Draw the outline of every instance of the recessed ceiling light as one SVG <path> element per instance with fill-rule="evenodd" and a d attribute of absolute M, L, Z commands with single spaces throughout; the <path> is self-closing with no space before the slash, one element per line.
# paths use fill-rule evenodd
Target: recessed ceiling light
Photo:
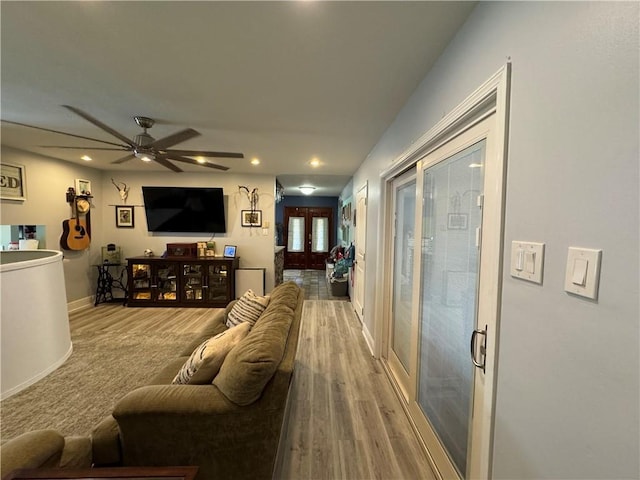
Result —
<path fill-rule="evenodd" d="M 82 160 L 87 161 L 92 161 L 92 158 L 91 157 L 87 155 L 83 155 L 81 158 Z"/>
<path fill-rule="evenodd" d="M 316 168 L 320 165 L 320 161 L 316 158 L 314 158 L 309 162 L 312 167 Z"/>
<path fill-rule="evenodd" d="M 299 187 L 300 191 L 305 195 L 310 195 L 315 191 L 315 187 L 309 186 L 303 186 Z"/>
<path fill-rule="evenodd" d="M 253 157 L 250 163 L 253 165 L 258 165 L 260 164 L 260 160 L 258 158 L 254 157 L 254 159 Z"/>

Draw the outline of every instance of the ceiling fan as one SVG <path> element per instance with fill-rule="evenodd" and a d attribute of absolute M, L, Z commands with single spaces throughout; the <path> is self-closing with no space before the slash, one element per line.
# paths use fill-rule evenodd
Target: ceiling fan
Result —
<path fill-rule="evenodd" d="M 144 161 L 154 161 L 175 172 L 184 171 L 169 161 L 169 160 L 197 165 L 227 171 L 228 167 L 208 162 L 202 162 L 189 157 L 195 156 L 225 158 L 244 158 L 243 153 L 168 149 L 172 146 L 200 135 L 196 130 L 188 128 L 156 140 L 146 131 L 156 123 L 153 119 L 141 116 L 135 116 L 134 119 L 138 126 L 143 127 L 143 132 L 135 136 L 132 140 L 78 108 L 67 105 L 62 106 L 83 118 L 123 142 L 124 144 L 116 143 L 54 130 L 21 123 L 3 120 L 3 122 L 84 139 L 111 145 L 111 147 L 80 147 L 47 145 L 42 147 L 46 148 L 107 150 L 132 152 L 126 156 L 112 162 L 114 164 L 120 164 L 137 157 Z"/>

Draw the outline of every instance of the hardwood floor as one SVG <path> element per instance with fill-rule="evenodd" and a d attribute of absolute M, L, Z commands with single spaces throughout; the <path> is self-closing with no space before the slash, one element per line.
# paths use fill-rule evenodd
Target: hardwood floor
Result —
<path fill-rule="evenodd" d="M 349 302 L 341 301 L 305 301 L 301 334 L 291 395 L 291 408 L 288 426 L 285 434 L 282 464 L 274 477 L 278 479 L 431 479 L 435 478 L 395 394 L 379 362 L 370 355 L 361 332 L 361 325 L 357 319 Z"/>
<path fill-rule="evenodd" d="M 283 452 L 274 478 L 279 480 L 330 479 L 362 480 L 367 479 L 435 479 L 434 475 L 380 363 L 371 356 L 361 332 L 362 328 L 354 313 L 350 301 L 305 300 L 300 340 L 290 399 L 291 405 L 287 428 L 283 435 Z M 70 313 L 72 332 L 105 330 L 125 333 L 155 330 L 170 333 L 196 332 L 212 313 L 212 309 L 154 308 L 128 308 L 110 303 Z"/>

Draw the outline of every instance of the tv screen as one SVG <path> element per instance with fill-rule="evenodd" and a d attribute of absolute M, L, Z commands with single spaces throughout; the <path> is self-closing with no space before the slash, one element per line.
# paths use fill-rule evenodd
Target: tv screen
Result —
<path fill-rule="evenodd" d="M 226 229 L 223 193 L 223 188 L 175 187 L 165 187 L 143 186 L 142 189 L 148 229 L 151 232 L 225 233 Z"/>

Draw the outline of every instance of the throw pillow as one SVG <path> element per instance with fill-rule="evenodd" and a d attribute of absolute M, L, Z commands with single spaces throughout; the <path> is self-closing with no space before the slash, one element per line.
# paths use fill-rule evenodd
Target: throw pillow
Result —
<path fill-rule="evenodd" d="M 269 296 L 257 296 L 250 288 L 233 306 L 227 316 L 226 326 L 231 327 L 247 322 L 253 326 L 268 305 L 269 301 Z"/>
<path fill-rule="evenodd" d="M 190 357 L 184 364 L 178 373 L 173 379 L 172 384 L 204 384 L 211 383 L 213 379 L 217 374 L 226 356 L 248 333 L 251 327 L 251 323 L 242 323 L 202 342 L 193 352 Z"/>

